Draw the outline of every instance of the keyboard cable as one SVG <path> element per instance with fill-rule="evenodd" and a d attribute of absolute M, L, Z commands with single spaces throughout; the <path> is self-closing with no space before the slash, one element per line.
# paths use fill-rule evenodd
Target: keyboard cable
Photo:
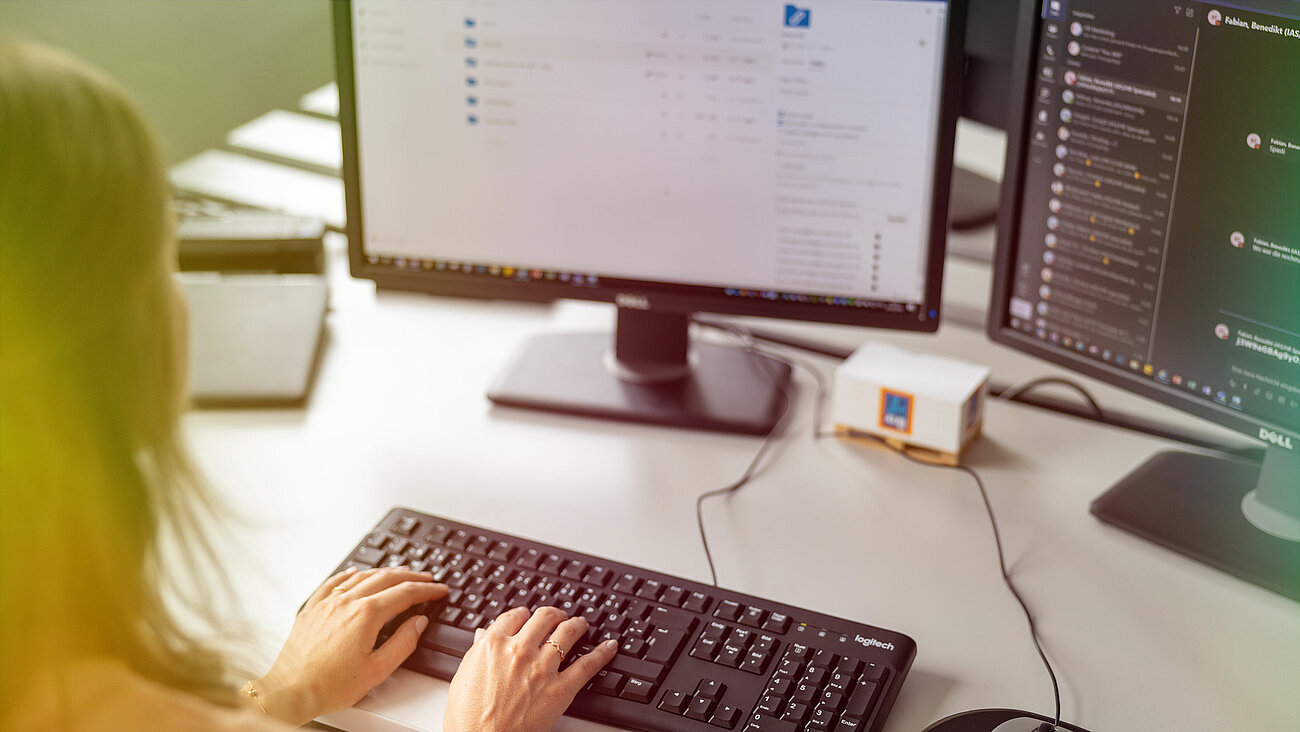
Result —
<path fill-rule="evenodd" d="M 837 437 L 872 440 L 910 461 L 924 466 L 961 471 L 971 476 L 978 489 L 991 526 L 1001 575 L 1004 584 L 1023 611 L 1035 649 L 1050 679 L 1054 701 L 1054 719 L 1051 730 L 1059 730 L 1061 715 L 1061 699 L 1059 681 L 1041 643 L 1036 620 L 1028 605 L 1012 581 L 1007 568 L 999 527 L 986 487 L 979 473 L 968 465 L 938 463 L 919 458 L 873 434 L 850 429 L 840 430 L 823 430 L 821 426 L 828 381 L 822 373 L 804 360 L 779 353 L 767 348 L 757 348 L 755 340 L 744 327 L 710 321 L 709 326 L 730 333 L 750 355 L 769 358 L 785 364 L 792 369 L 801 369 L 813 377 L 817 385 L 814 406 L 812 433 L 814 439 Z M 793 412 L 793 402 L 789 388 L 780 386 L 786 397 L 786 409 L 776 426 L 766 438 L 743 475 L 731 485 L 701 494 L 696 500 L 696 518 L 714 586 L 718 586 L 716 571 L 708 545 L 702 514 L 702 503 L 708 498 L 733 493 L 751 480 L 759 464 Z M 1049 377 L 1031 381 L 1012 390 L 1011 398 L 1024 391 L 1043 384 L 1061 382 L 1080 391 L 1096 412 L 1101 413 L 1101 409 L 1086 390 L 1067 380 Z"/>

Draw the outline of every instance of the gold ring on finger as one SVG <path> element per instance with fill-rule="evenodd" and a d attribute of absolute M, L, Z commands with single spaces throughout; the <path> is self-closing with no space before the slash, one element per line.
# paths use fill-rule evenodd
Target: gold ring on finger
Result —
<path fill-rule="evenodd" d="M 549 639 L 545 641 L 544 645 L 548 645 L 554 648 L 559 655 L 562 660 L 566 657 L 566 652 L 562 649 L 560 645 L 553 640 Z"/>

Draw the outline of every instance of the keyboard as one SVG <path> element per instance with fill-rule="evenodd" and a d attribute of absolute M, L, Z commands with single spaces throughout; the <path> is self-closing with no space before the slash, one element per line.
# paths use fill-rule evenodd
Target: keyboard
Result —
<path fill-rule="evenodd" d="M 589 630 L 565 662 L 611 637 L 620 641 L 619 653 L 578 695 L 566 714 L 631 729 L 652 731 L 843 732 L 881 729 L 915 657 L 915 641 L 902 634 L 404 508 L 394 508 L 336 569 L 406 565 L 450 586 L 447 598 L 412 609 L 431 618 L 417 650 L 402 664 L 409 669 L 449 681 L 473 641 L 475 631 L 512 606 L 554 606 L 589 621 Z M 394 629 L 410 612 L 386 626 Z"/>

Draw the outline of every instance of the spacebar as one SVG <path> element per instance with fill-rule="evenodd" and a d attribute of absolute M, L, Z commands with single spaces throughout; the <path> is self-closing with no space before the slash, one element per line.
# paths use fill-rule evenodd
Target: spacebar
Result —
<path fill-rule="evenodd" d="M 474 640 L 474 632 L 439 623 L 432 623 L 426 630 L 420 640 L 420 645 L 439 651 L 461 657 L 469 650 Z"/>

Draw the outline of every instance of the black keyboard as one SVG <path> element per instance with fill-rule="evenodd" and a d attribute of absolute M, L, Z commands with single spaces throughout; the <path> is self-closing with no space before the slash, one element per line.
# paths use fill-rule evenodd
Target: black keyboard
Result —
<path fill-rule="evenodd" d="M 915 657 L 915 642 L 906 635 L 398 507 L 389 513 L 339 567 L 409 566 L 451 586 L 447 598 L 415 608 L 431 619 L 418 648 L 403 666 L 448 681 L 472 643 L 475 629 L 488 625 L 499 613 L 516 606 L 554 606 L 589 621 L 588 633 L 569 656 L 570 660 L 610 637 L 621 642 L 618 654 L 577 697 L 566 714 L 638 730 L 716 732 L 721 729 L 763 732 L 880 730 Z"/>

